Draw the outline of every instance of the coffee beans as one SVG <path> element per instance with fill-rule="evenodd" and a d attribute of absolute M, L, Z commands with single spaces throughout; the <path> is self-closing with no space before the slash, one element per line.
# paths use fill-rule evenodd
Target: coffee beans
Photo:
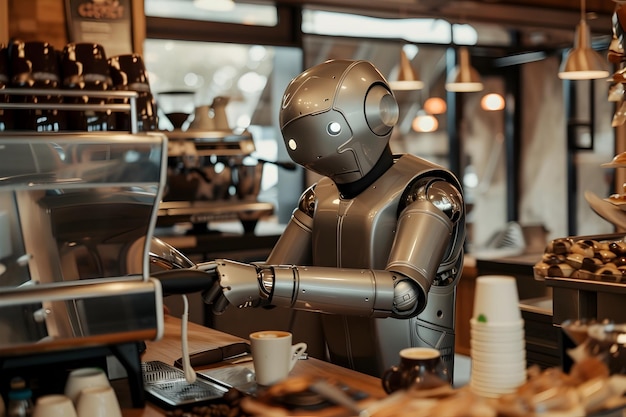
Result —
<path fill-rule="evenodd" d="M 193 407 L 189 410 L 178 409 L 170 411 L 165 415 L 171 417 L 244 417 L 249 415 L 242 410 L 240 406 L 241 399 L 245 395 L 235 389 L 231 389 L 224 394 L 222 402 Z"/>

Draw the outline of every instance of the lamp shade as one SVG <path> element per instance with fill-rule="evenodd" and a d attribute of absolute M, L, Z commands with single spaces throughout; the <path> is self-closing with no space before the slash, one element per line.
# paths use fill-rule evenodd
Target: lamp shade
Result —
<path fill-rule="evenodd" d="M 403 50 L 401 50 L 400 57 L 400 66 L 397 79 L 396 81 L 391 81 L 389 84 L 392 90 L 420 90 L 424 87 L 424 83 L 419 78 L 411 63 Z"/>
<path fill-rule="evenodd" d="M 447 91 L 458 92 L 475 92 L 483 90 L 483 85 L 479 73 L 471 65 L 469 52 L 466 47 L 460 47 L 458 55 L 459 59 L 459 63 L 448 75 L 445 87 Z"/>
<path fill-rule="evenodd" d="M 590 30 L 585 20 L 581 19 L 576 31 L 576 38 L 574 46 L 563 63 L 562 68 L 558 75 L 560 79 L 579 80 L 584 80 L 606 78 L 610 75 L 603 57 L 590 47 Z"/>

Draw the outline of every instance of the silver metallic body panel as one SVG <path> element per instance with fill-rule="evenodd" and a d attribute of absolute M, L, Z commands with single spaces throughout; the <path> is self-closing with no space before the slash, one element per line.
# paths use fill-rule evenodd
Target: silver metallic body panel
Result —
<path fill-rule="evenodd" d="M 464 217 L 454 224 L 429 201 L 418 201 L 411 204 L 398 215 L 398 206 L 408 184 L 422 177 L 433 177 L 448 181 L 453 177 L 439 166 L 410 155 L 402 155 L 388 171 L 355 199 L 342 199 L 334 183 L 325 177 L 314 188 L 316 204 L 311 227 L 298 220 L 304 213 L 300 210 L 296 210 L 284 236 L 279 240 L 267 261 L 268 265 L 279 264 L 296 264 L 309 255 L 294 251 L 293 240 L 311 241 L 311 267 L 296 267 L 299 289 L 304 285 L 313 288 L 321 282 L 335 278 L 339 281 L 325 287 L 326 295 L 310 291 L 296 293 L 297 300 L 289 302 L 295 308 L 333 313 L 322 317 L 327 346 L 333 362 L 379 376 L 383 370 L 396 363 L 399 350 L 409 346 L 431 346 L 439 348 L 451 367 L 454 348 L 454 309 L 456 281 L 460 275 L 463 253 Z M 427 293 L 428 300 L 424 310 L 416 317 L 409 319 L 377 318 L 374 310 L 353 311 L 352 302 L 369 294 L 372 298 L 376 292 L 370 292 L 373 277 L 390 282 L 396 271 L 418 283 Z M 452 277 L 439 283 L 436 274 Z M 392 294 L 381 299 L 392 300 Z M 279 299 L 274 299 L 277 304 L 284 305 Z"/>
<path fill-rule="evenodd" d="M 388 142 L 398 119 L 399 108 L 392 91 L 381 73 L 368 61 L 330 60 L 306 70 L 290 82 L 284 93 L 279 121 L 286 148 L 292 160 L 323 178 L 304 193 L 283 235 L 264 264 L 258 264 L 255 269 L 244 268 L 229 261 L 218 260 L 219 288 L 205 292 L 204 298 L 218 315 L 230 304 L 241 306 L 275 305 L 321 313 L 325 341 L 331 362 L 377 376 L 397 361 L 399 351 L 404 347 L 425 345 L 439 348 L 453 375 L 455 285 L 461 271 L 465 233 L 465 212 L 461 186 L 453 174 L 441 167 L 411 155 L 393 156 Z"/>

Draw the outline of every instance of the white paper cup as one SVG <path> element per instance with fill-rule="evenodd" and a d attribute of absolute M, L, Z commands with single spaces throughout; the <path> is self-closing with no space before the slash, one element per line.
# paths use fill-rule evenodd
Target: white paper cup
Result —
<path fill-rule="evenodd" d="M 484 333 L 502 333 L 513 332 L 524 329 L 524 325 L 525 323 L 523 319 L 507 322 L 492 322 L 488 323 L 479 321 L 475 318 L 473 316 L 470 320 L 470 328 Z"/>
<path fill-rule="evenodd" d="M 490 343 L 494 344 L 507 343 L 513 343 L 521 341 L 524 341 L 524 332 L 520 332 L 517 334 L 509 334 L 495 335 L 470 332 L 470 340 L 480 343 Z"/>
<path fill-rule="evenodd" d="M 491 398 L 496 398 L 501 396 L 505 394 L 509 394 L 515 392 L 517 388 L 525 382 L 523 380 L 519 382 L 508 384 L 489 384 L 485 385 L 475 379 L 469 381 L 469 386 L 472 391 L 478 395 Z"/>
<path fill-rule="evenodd" d="M 115 393 L 112 387 L 109 386 L 105 387 L 89 387 L 82 390 L 78 399 L 76 407 L 78 417 L 122 417 L 121 409 Z"/>
<path fill-rule="evenodd" d="M 38 398 L 33 411 L 32 417 L 76 417 L 77 415 L 74 405 L 71 400 L 71 399 L 64 395 L 56 394 L 45 395 Z"/>
<path fill-rule="evenodd" d="M 492 392 L 504 393 L 505 392 L 511 392 L 522 385 L 526 382 L 526 375 L 515 374 L 517 375 L 512 375 L 508 378 L 504 379 L 496 379 L 489 375 L 474 375 L 470 376 L 470 383 L 473 387 L 477 387 L 483 390 L 488 390 Z"/>
<path fill-rule="evenodd" d="M 267 386 L 272 385 L 286 378 L 294 366 L 298 359 L 307 349 L 307 344 L 302 342 L 292 345 L 292 333 L 284 331 L 275 331 L 269 330 L 251 333 L 249 337 L 255 373 L 256 382 L 260 385 Z"/>
<path fill-rule="evenodd" d="M 470 390 L 475 394 L 481 397 L 491 399 L 496 399 L 502 396 L 502 395 L 511 393 L 514 391 L 513 389 L 509 391 L 503 392 L 494 392 L 491 390 L 487 389 L 485 390 L 479 387 L 477 387 L 470 382 Z"/>
<path fill-rule="evenodd" d="M 471 363 L 471 372 L 477 371 L 484 374 L 488 374 L 496 376 L 500 376 L 506 377 L 508 373 L 520 372 L 525 374 L 526 370 L 526 360 L 522 358 L 518 358 L 514 361 L 510 362 L 498 362 L 488 361 L 472 360 Z"/>
<path fill-rule="evenodd" d="M 470 371 L 470 378 L 479 380 L 484 384 L 497 384 L 506 383 L 511 381 L 518 382 L 526 379 L 527 374 L 525 365 L 500 369 L 497 367 L 486 368 L 472 364 Z"/>
<path fill-rule="evenodd" d="M 480 388 L 482 390 L 501 393 L 507 392 L 511 392 L 522 385 L 526 382 L 526 378 L 522 376 L 518 378 L 512 378 L 503 381 L 487 380 L 474 377 L 470 379 L 470 384 L 474 387 Z"/>
<path fill-rule="evenodd" d="M 68 376 L 64 391 L 65 395 L 71 399 L 75 405 L 77 403 L 80 393 L 83 389 L 93 387 L 109 387 L 110 383 L 106 374 L 102 369 L 93 367 L 95 368 L 81 368 L 71 371 Z"/>
<path fill-rule="evenodd" d="M 515 340 L 507 342 L 493 343 L 489 342 L 484 342 L 474 339 L 470 339 L 470 350 L 495 353 L 502 353 L 523 350 L 525 350 L 525 342 L 523 339 Z"/>
<path fill-rule="evenodd" d="M 475 293 L 473 311 L 473 317 L 480 322 L 491 323 L 503 323 L 518 322 L 521 318 L 521 312 L 519 308 L 519 297 L 515 278 L 511 276 L 497 275 L 487 275 L 481 276 L 476 279 Z"/>
<path fill-rule="evenodd" d="M 478 350 L 471 350 L 470 353 L 472 361 L 486 362 L 497 363 L 509 363 L 516 362 L 522 360 L 526 361 L 526 351 L 523 349 L 517 351 L 501 352 L 485 352 Z"/>

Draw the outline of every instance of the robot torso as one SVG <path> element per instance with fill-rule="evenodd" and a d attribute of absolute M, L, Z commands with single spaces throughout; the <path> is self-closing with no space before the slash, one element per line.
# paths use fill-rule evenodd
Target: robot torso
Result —
<path fill-rule="evenodd" d="M 403 197 L 411 185 L 423 178 L 441 178 L 450 183 L 452 176 L 439 166 L 412 155 L 403 155 L 396 159 L 392 167 L 365 190 L 353 199 L 343 199 L 333 181 L 325 177 L 315 185 L 315 207 L 311 232 L 312 265 L 342 268 L 358 268 L 378 270 L 393 269 L 394 265 L 410 265 L 419 270 L 421 260 L 432 256 L 427 243 L 417 242 L 428 238 L 420 235 L 420 231 L 399 231 L 399 220 L 402 211 Z M 322 325 L 328 349 L 332 362 L 376 376 L 395 363 L 398 351 L 407 346 L 428 346 L 440 348 L 445 361 L 452 366 L 454 338 L 454 303 L 455 285 L 461 272 L 459 266 L 462 262 L 465 227 L 464 217 L 457 222 L 443 260 L 435 259 L 437 272 L 443 279 L 435 279 L 428 295 L 429 300 L 424 311 L 418 316 L 409 320 L 391 318 L 379 319 L 351 316 L 321 315 Z M 460 184 L 455 181 L 454 185 L 460 190 Z M 412 242 L 403 241 L 408 237 Z"/>
<path fill-rule="evenodd" d="M 320 180 L 315 187 L 316 207 L 313 217 L 312 238 L 312 265 L 345 268 L 385 269 L 393 261 L 411 261 L 407 259 L 390 259 L 390 254 L 397 233 L 400 200 L 408 185 L 418 178 L 428 176 L 441 176 L 442 167 L 409 154 L 399 157 L 388 171 L 358 196 L 352 199 L 343 199 L 334 183 L 326 177 Z M 421 238 L 414 235 L 415 240 Z M 452 241 L 452 245 L 460 243 Z"/>

